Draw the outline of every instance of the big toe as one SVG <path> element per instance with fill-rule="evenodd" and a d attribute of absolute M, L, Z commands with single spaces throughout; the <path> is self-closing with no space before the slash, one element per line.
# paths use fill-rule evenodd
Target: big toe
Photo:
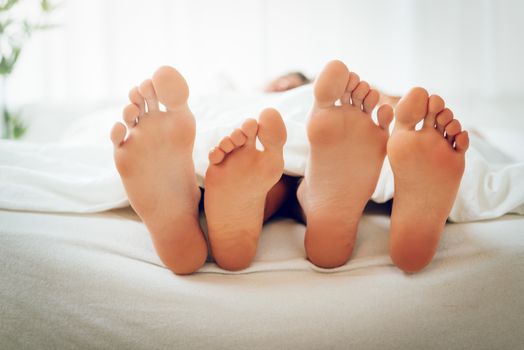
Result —
<path fill-rule="evenodd" d="M 423 119 L 427 113 L 429 93 L 424 89 L 420 87 L 415 87 L 408 92 L 399 102 L 395 109 L 396 126 L 405 129 L 414 129 L 417 123 Z"/>
<path fill-rule="evenodd" d="M 159 101 L 165 106 L 167 110 L 175 110 L 183 106 L 185 106 L 189 95 L 189 90 L 185 79 L 177 70 L 169 66 L 162 66 L 153 74 L 152 81 Z"/>
<path fill-rule="evenodd" d="M 349 70 L 344 63 L 338 60 L 334 60 L 327 64 L 319 75 L 315 83 L 314 92 L 316 103 L 321 107 L 333 105 L 337 100 L 343 96 L 347 86 L 350 74 Z"/>
<path fill-rule="evenodd" d="M 266 150 L 275 150 L 282 149 L 287 139 L 287 130 L 279 112 L 272 108 L 267 108 L 261 112 L 258 124 L 258 138 Z"/>

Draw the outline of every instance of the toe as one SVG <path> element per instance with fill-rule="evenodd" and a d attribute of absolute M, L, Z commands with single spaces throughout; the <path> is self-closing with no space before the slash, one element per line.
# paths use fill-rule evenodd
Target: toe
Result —
<path fill-rule="evenodd" d="M 230 138 L 236 147 L 240 147 L 240 146 L 244 145 L 247 139 L 246 134 L 245 136 L 241 129 L 237 128 L 231 133 Z"/>
<path fill-rule="evenodd" d="M 361 81 L 353 91 L 351 97 L 352 101 L 352 105 L 362 109 L 362 104 L 364 99 L 369 92 L 370 88 L 369 84 L 365 81 Z"/>
<path fill-rule="evenodd" d="M 451 110 L 447 108 L 446 108 L 436 116 L 436 127 L 439 132 L 444 136 L 445 128 L 453 119 L 453 114 Z"/>
<path fill-rule="evenodd" d="M 436 117 L 438 113 L 442 111 L 445 107 L 445 103 L 444 101 L 440 96 L 436 95 L 433 95 L 429 97 L 428 107 L 428 111 L 425 119 L 424 120 L 424 124 L 423 126 L 427 128 L 434 128 L 436 123 Z"/>
<path fill-rule="evenodd" d="M 455 136 L 459 134 L 461 130 L 461 126 L 459 121 L 455 119 L 454 119 L 445 127 L 446 135 L 446 137 L 451 146 L 453 144 L 455 140 Z"/>
<path fill-rule="evenodd" d="M 145 101 L 143 97 L 139 92 L 138 87 L 135 87 L 129 91 L 129 100 L 139 108 L 139 117 L 142 117 L 145 113 Z"/>
<path fill-rule="evenodd" d="M 348 83 L 349 76 L 349 72 L 345 64 L 340 61 L 336 60 L 328 63 L 319 75 L 315 83 L 314 92 L 315 100 L 318 106 L 323 107 L 328 107 L 334 105 L 335 102 L 342 97 Z"/>
<path fill-rule="evenodd" d="M 377 112 L 377 116 L 379 125 L 382 129 L 388 130 L 389 126 L 393 119 L 394 112 L 392 107 L 387 104 L 383 104 L 385 105 L 380 106 Z"/>
<path fill-rule="evenodd" d="M 232 141 L 229 136 L 225 136 L 221 141 L 218 146 L 220 149 L 226 153 L 230 153 L 235 147 L 234 143 Z"/>
<path fill-rule="evenodd" d="M 154 87 L 152 83 L 151 79 L 147 79 L 140 85 L 139 90 L 140 94 L 145 98 L 147 105 L 147 111 L 150 112 L 157 111 L 159 110 L 158 101 Z"/>
<path fill-rule="evenodd" d="M 258 124 L 256 120 L 251 118 L 245 120 L 241 127 L 242 132 L 243 132 L 246 137 L 246 144 L 253 145 L 255 144 L 256 140 L 256 136 L 258 129 Z"/>
<path fill-rule="evenodd" d="M 287 139 L 287 134 L 285 125 L 279 112 L 272 108 L 267 108 L 261 112 L 259 119 L 258 133 L 258 137 L 265 150 L 273 151 L 274 150 L 281 150 Z"/>
<path fill-rule="evenodd" d="M 225 156 L 225 155 L 224 151 L 217 147 L 216 147 L 212 150 L 211 150 L 208 156 L 209 160 L 210 163 L 215 165 L 220 163 L 224 160 Z"/>
<path fill-rule="evenodd" d="M 122 123 L 118 122 L 116 122 L 111 131 L 110 137 L 113 144 L 116 147 L 120 146 L 123 142 L 126 134 L 126 128 Z"/>
<path fill-rule="evenodd" d="M 355 73 L 354 72 L 350 72 L 346 89 L 341 99 L 341 103 L 344 104 L 350 104 L 351 102 L 351 94 L 353 91 L 357 86 L 360 81 L 360 77 Z"/>
<path fill-rule="evenodd" d="M 408 92 L 398 103 L 395 110 L 396 127 L 403 129 L 413 130 L 419 121 L 420 121 L 427 115 L 428 99 L 428 94 L 426 90 L 419 87 L 415 87 Z"/>
<path fill-rule="evenodd" d="M 165 106 L 167 110 L 176 110 L 181 108 L 185 108 L 189 94 L 189 89 L 185 79 L 177 70 L 169 66 L 161 66 L 154 74 L 152 79 L 154 87 L 160 102 Z"/>
<path fill-rule="evenodd" d="M 125 107 L 123 111 L 123 118 L 128 128 L 132 128 L 136 125 L 140 112 L 139 108 L 134 104 L 130 104 Z"/>
<path fill-rule="evenodd" d="M 456 135 L 455 138 L 455 149 L 460 153 L 464 154 L 467 150 L 469 147 L 469 136 L 467 132 L 468 131 L 463 131 Z"/>
<path fill-rule="evenodd" d="M 350 72 L 349 75 L 348 82 L 346 87 L 346 91 L 351 93 L 357 86 L 358 85 L 360 81 L 360 77 L 354 72 Z"/>
<path fill-rule="evenodd" d="M 380 97 L 379 93 L 375 90 L 371 89 L 364 99 L 363 104 L 363 109 L 365 113 L 370 114 L 371 114 L 373 110 L 376 106 L 378 102 Z"/>

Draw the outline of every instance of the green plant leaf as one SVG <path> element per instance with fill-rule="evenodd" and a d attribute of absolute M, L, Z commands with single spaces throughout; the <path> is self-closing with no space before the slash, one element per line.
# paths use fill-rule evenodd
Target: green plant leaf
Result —
<path fill-rule="evenodd" d="M 3 113 L 2 111 L 3 118 L 4 128 L 2 137 L 8 139 L 6 138 L 10 138 L 11 130 L 10 126 L 11 124 L 11 115 L 9 111 L 4 106 Z"/>
<path fill-rule="evenodd" d="M 5 76 L 9 74 L 10 73 L 10 69 L 9 65 L 8 58 L 2 56 L 0 60 L 0 76 Z"/>
<path fill-rule="evenodd" d="M 40 4 L 41 6 L 42 11 L 44 12 L 48 12 L 50 9 L 51 5 L 49 1 L 47 0 L 41 0 Z"/>
<path fill-rule="evenodd" d="M 22 120 L 21 116 L 21 112 L 12 113 L 5 108 L 3 112 L 4 120 L 4 133 L 3 138 L 9 138 L 18 139 L 22 137 L 28 129 L 28 125 Z"/>
<path fill-rule="evenodd" d="M 7 11 L 16 4 L 19 0 L 3 0 L 5 1 L 0 1 L 0 12 Z"/>
<path fill-rule="evenodd" d="M 41 0 L 40 5 L 42 12 L 48 13 L 51 12 L 63 4 L 61 3 L 57 3 L 55 4 L 48 0 Z"/>
<path fill-rule="evenodd" d="M 14 139 L 19 139 L 24 135 L 28 128 L 28 127 L 22 120 L 20 116 L 21 115 L 17 115 L 11 118 L 11 135 L 12 135 Z"/>
<path fill-rule="evenodd" d="M 8 56 L 3 56 L 0 60 L 0 76 L 4 76 L 9 75 L 12 71 L 20 55 L 21 51 L 21 47 L 13 47 L 11 54 Z"/>
<path fill-rule="evenodd" d="M 3 34 L 6 28 L 13 23 L 13 20 L 8 18 L 4 22 L 0 21 L 0 34 Z"/>

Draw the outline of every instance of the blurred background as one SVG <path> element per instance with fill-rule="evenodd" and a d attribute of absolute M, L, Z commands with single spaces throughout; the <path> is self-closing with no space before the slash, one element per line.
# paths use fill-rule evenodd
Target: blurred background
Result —
<path fill-rule="evenodd" d="M 47 106 L 70 106 L 68 114 L 101 106 L 124 103 L 129 89 L 151 75 L 159 65 L 169 64 L 178 68 L 186 77 L 193 91 L 208 92 L 226 89 L 258 90 L 271 78 L 291 70 L 298 70 L 313 78 L 329 59 L 339 58 L 375 86 L 390 94 L 401 94 L 414 85 L 423 85 L 433 92 L 459 99 L 490 101 L 495 100 L 521 101 L 524 97 L 524 20 L 524 2 L 519 0 L 375 0 L 362 1 L 342 0 L 150 0 L 66 0 L 48 16 L 48 21 L 58 27 L 35 33 L 25 46 L 3 92 L 10 106 L 25 108 L 33 119 L 37 113 L 46 114 Z M 16 15 L 27 15 L 31 6 L 39 7 L 39 1 L 22 0 L 23 5 Z"/>

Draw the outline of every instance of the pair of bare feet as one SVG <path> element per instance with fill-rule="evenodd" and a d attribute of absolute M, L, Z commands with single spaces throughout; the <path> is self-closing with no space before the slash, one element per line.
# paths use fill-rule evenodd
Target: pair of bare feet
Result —
<path fill-rule="evenodd" d="M 423 88 L 414 88 L 400 101 L 396 109 L 396 123 L 392 136 L 387 129 L 393 118 L 393 109 L 385 104 L 378 109 L 378 125 L 370 117 L 379 100 L 379 95 L 340 61 L 332 61 L 324 69 L 315 83 L 315 103 L 307 124 L 310 152 L 304 177 L 297 190 L 297 196 L 307 224 L 305 247 L 309 260 L 318 266 L 332 268 L 346 263 L 351 256 L 360 219 L 365 205 L 374 191 L 385 156 L 389 157 L 395 178 L 395 194 L 391 223 L 391 238 L 390 251 L 393 262 L 405 272 L 419 271 L 430 262 L 437 248 L 440 236 L 457 192 L 464 168 L 464 154 L 468 146 L 468 137 L 441 98 L 435 95 L 430 97 Z M 131 104 L 124 109 L 124 120 L 127 126 L 117 122 L 112 131 L 111 138 L 115 147 L 115 162 L 127 192 L 131 204 L 149 229 L 158 254 L 166 266 L 178 274 L 188 274 L 200 269 L 207 257 L 207 243 L 198 221 L 200 192 L 196 182 L 192 154 L 195 135 L 195 120 L 187 104 L 188 88 L 184 79 L 174 68 L 162 67 L 148 80 L 130 92 Z M 262 225 L 283 203 L 290 190 L 283 178 L 283 149 L 286 139 L 286 128 L 277 110 L 265 109 L 257 120 L 250 119 L 224 139 L 209 154 L 210 164 L 205 177 L 204 204 L 212 253 L 218 265 L 230 271 L 246 268 L 255 256 Z M 264 147 L 264 151 L 256 150 L 256 138 Z M 415 131 L 415 125 L 424 120 L 422 130 Z M 165 106 L 166 111 L 160 111 L 159 103 Z"/>

